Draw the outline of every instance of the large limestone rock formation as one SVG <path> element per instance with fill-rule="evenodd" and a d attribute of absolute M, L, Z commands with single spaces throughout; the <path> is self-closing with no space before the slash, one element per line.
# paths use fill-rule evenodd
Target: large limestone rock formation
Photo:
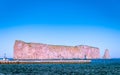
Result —
<path fill-rule="evenodd" d="M 73 46 L 66 46 L 56 45 L 52 45 L 37 43 L 26 43 L 22 41 L 16 40 L 14 47 L 14 59 L 66 59 L 79 58 L 84 59 L 85 57 L 91 59 L 101 58 L 100 57 L 100 53 L 99 48 L 89 46 L 85 45 Z"/>
<path fill-rule="evenodd" d="M 110 50 L 106 49 L 104 55 L 103 54 L 103 59 L 109 59 L 110 57 L 109 51 Z"/>

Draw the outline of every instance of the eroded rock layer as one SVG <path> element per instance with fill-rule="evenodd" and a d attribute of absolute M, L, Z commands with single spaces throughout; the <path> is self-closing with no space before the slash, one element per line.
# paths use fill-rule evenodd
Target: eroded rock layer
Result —
<path fill-rule="evenodd" d="M 52 45 L 37 43 L 24 43 L 26 42 L 16 40 L 15 42 L 14 49 L 14 59 L 68 59 L 79 58 L 84 59 L 85 57 L 91 59 L 91 58 L 93 59 L 100 58 L 100 53 L 99 48 L 89 46 L 85 45 L 73 46 L 64 46 L 56 45 Z"/>

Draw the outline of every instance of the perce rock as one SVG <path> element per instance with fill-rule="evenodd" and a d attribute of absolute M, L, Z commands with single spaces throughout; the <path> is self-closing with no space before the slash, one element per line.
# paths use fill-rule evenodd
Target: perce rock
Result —
<path fill-rule="evenodd" d="M 14 59 L 72 59 L 77 58 L 84 59 L 86 57 L 88 59 L 95 59 L 100 58 L 100 52 L 99 48 L 89 46 L 85 45 L 73 46 L 66 46 L 56 45 L 52 45 L 37 43 L 26 43 L 22 41 L 17 40 L 15 41 L 14 50 Z"/>

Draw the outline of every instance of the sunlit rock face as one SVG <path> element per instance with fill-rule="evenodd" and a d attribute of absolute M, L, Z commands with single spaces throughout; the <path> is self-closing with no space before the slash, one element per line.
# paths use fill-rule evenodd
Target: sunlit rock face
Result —
<path fill-rule="evenodd" d="M 15 42 L 14 49 L 14 59 L 70 59 L 77 58 L 84 59 L 85 57 L 91 59 L 101 58 L 100 57 L 100 52 L 99 48 L 89 46 L 85 45 L 73 46 L 68 46 L 56 45 L 52 45 L 37 43 L 24 43 L 26 42 L 16 40 Z"/>
<path fill-rule="evenodd" d="M 110 56 L 109 51 L 110 50 L 106 49 L 104 55 L 103 54 L 103 59 L 110 59 Z"/>

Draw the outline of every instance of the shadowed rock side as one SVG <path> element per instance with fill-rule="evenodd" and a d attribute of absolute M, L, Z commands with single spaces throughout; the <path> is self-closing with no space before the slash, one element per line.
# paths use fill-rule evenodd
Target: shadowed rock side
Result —
<path fill-rule="evenodd" d="M 52 45 L 37 43 L 24 43 L 26 42 L 16 40 L 15 42 L 14 49 L 14 59 L 66 59 L 79 58 L 84 59 L 85 57 L 91 59 L 91 58 L 93 59 L 100 58 L 100 53 L 99 48 L 87 46 L 86 45 L 74 46 L 64 46 L 56 45 Z"/>
<path fill-rule="evenodd" d="M 103 59 L 110 59 L 110 56 L 109 51 L 110 50 L 106 49 L 104 55 L 103 54 Z"/>

